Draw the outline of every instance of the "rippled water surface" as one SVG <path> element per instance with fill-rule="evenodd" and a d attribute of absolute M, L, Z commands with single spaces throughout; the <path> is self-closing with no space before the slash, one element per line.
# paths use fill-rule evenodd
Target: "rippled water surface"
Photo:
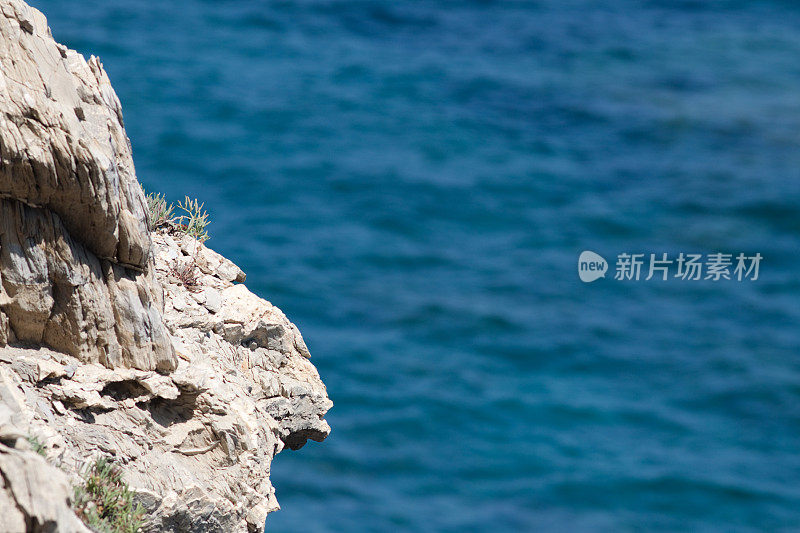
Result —
<path fill-rule="evenodd" d="M 284 510 L 269 516 L 266 530 L 319 532 L 704 531 L 800 530 L 800 210 L 800 7 L 791 1 L 610 0 L 464 1 L 356 0 L 250 1 L 37 0 L 57 39 L 82 52 L 100 54 L 122 101 L 139 177 L 146 187 L 179 201 L 186 194 L 204 200 L 213 217 L 211 245 L 246 269 L 250 288 L 284 309 L 302 330 L 333 400 L 330 439 L 277 457 L 271 476 Z M 576 256 L 586 248 L 613 260 L 619 252 L 760 252 L 764 257 L 758 282 L 579 282 Z"/>

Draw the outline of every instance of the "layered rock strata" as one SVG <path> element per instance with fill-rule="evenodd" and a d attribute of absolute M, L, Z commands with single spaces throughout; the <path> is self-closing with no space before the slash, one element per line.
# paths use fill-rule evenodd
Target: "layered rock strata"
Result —
<path fill-rule="evenodd" d="M 111 457 L 123 470 L 125 479 L 147 511 L 145 531 L 260 531 L 267 513 L 279 507 L 269 477 L 272 458 L 284 448 L 299 449 L 309 439 L 322 441 L 331 431 L 323 416 L 332 405 L 299 331 L 278 308 L 246 290 L 243 273 L 236 265 L 173 227 L 151 234 L 144 195 L 136 178 L 119 102 L 98 59 L 84 57 L 54 42 L 43 15 L 19 0 L 0 0 L 0 516 L 10 516 L 3 526 L 8 531 L 85 531 L 69 509 L 70 485 L 78 483 L 80 471 L 98 456 Z M 29 449 L 29 437 L 43 444 L 46 462 Z"/>

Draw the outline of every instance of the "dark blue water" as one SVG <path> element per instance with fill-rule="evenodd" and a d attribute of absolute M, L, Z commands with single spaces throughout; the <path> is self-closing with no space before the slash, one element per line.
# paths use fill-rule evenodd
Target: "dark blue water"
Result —
<path fill-rule="evenodd" d="M 267 531 L 458 531 L 797 531 L 800 523 L 800 5 L 789 1 L 662 0 L 414 1 L 37 0 L 57 39 L 86 54 L 100 54 L 123 104 L 140 181 L 175 201 L 187 194 L 204 201 L 213 218 L 211 246 L 243 266 L 252 289 L 281 307 L 301 328 L 335 405 L 328 418 L 334 430 L 328 441 L 278 456 L 272 474 L 283 510 L 269 517 Z M 579 282 L 575 262 L 585 248 L 614 259 L 619 252 L 759 252 L 764 256 L 758 281 Z"/>

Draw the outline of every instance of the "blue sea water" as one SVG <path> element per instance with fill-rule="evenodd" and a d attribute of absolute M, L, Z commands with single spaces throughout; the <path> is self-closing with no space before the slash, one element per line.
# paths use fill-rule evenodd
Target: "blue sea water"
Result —
<path fill-rule="evenodd" d="M 213 218 L 210 245 L 246 269 L 249 288 L 281 307 L 302 331 L 335 405 L 327 418 L 334 430 L 327 441 L 277 456 L 271 476 L 284 510 L 269 516 L 266 531 L 350 532 L 695 531 L 799 531 L 800 515 L 800 4 L 786 0 L 506 0 L 171 0 L 32 0 L 47 14 L 56 39 L 82 52 L 100 55 L 121 99 L 139 177 L 148 190 L 163 191 L 173 202 L 188 195 L 204 201 Z M 576 273 L 580 251 L 594 249 L 613 264 L 618 253 L 762 253 L 758 281 L 615 281 L 612 276 L 584 285 Z"/>

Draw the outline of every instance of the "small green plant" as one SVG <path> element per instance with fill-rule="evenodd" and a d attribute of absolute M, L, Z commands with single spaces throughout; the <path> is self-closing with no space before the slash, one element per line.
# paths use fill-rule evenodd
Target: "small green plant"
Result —
<path fill-rule="evenodd" d="M 150 220 L 150 231 L 154 231 L 160 227 L 173 221 L 174 204 L 167 202 L 165 196 L 155 193 L 148 193 L 146 196 Z"/>
<path fill-rule="evenodd" d="M 33 451 L 37 452 L 41 456 L 46 458 L 46 450 L 45 446 L 41 443 L 37 437 L 33 436 L 29 436 L 27 439 Z"/>
<path fill-rule="evenodd" d="M 169 232 L 182 232 L 194 238 L 202 244 L 210 238 L 207 229 L 209 222 L 209 215 L 204 209 L 204 203 L 200 203 L 197 199 L 192 200 L 187 195 L 183 202 L 178 202 L 177 207 L 184 214 L 175 215 L 175 204 L 168 203 L 164 195 L 156 193 L 147 193 L 146 196 L 150 222 L 150 231 L 155 231 L 167 225 Z"/>
<path fill-rule="evenodd" d="M 83 482 L 74 488 L 74 497 L 73 506 L 78 516 L 91 528 L 100 533 L 137 533 L 143 524 L 144 510 L 140 504 L 134 504 L 133 495 L 128 486 L 122 479 L 122 471 L 109 460 L 101 457 L 88 467 L 82 475 Z"/>
<path fill-rule="evenodd" d="M 209 239 L 207 228 L 209 221 L 208 214 L 204 209 L 204 203 L 199 203 L 197 199 L 193 200 L 186 196 L 184 201 L 178 203 L 178 208 L 186 213 L 177 218 L 180 222 L 182 226 L 182 230 L 188 235 L 196 239 L 202 243 Z"/>

